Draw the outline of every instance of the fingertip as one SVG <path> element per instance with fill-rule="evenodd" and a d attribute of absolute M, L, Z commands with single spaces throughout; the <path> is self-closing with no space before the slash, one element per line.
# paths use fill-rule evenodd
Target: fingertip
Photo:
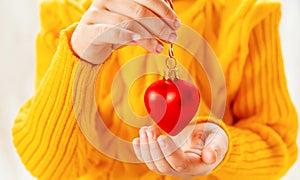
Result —
<path fill-rule="evenodd" d="M 164 46 L 160 43 L 158 43 L 156 47 L 156 53 L 162 53 L 164 49 Z"/>
<path fill-rule="evenodd" d="M 132 141 L 133 144 L 135 145 L 139 145 L 140 143 L 140 138 L 134 138 Z"/>
<path fill-rule="evenodd" d="M 176 18 L 174 24 L 175 29 L 177 29 L 181 26 L 181 22 L 179 18 Z"/>
<path fill-rule="evenodd" d="M 217 158 L 217 152 L 211 148 L 204 148 L 202 151 L 201 156 L 204 163 L 208 164 L 212 164 L 216 162 Z"/>
<path fill-rule="evenodd" d="M 148 140 L 156 139 L 155 138 L 155 137 L 152 131 L 150 130 L 152 129 L 148 129 L 147 128 L 146 133 Z"/>
<path fill-rule="evenodd" d="M 161 147 L 165 147 L 167 145 L 168 137 L 164 135 L 160 135 L 157 139 L 158 142 Z"/>
<path fill-rule="evenodd" d="M 168 137 L 164 135 L 159 135 L 157 139 L 159 140 L 157 141 L 166 141 L 164 140 Z"/>
<path fill-rule="evenodd" d="M 154 38 L 145 38 L 141 39 L 137 41 L 136 40 L 136 44 L 142 47 L 149 52 L 156 54 L 158 54 L 162 53 L 164 49 L 164 45 L 158 40 Z"/>
<path fill-rule="evenodd" d="M 146 131 L 146 127 L 142 127 L 141 129 L 140 127 L 139 134 L 141 140 L 146 140 L 147 138 Z"/>

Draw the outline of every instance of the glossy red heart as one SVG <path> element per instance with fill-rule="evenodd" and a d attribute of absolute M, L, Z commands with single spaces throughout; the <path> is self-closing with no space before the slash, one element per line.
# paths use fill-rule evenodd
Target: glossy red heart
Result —
<path fill-rule="evenodd" d="M 147 88 L 145 92 L 144 99 L 145 105 L 148 112 L 152 118 L 162 130 L 173 136 L 177 135 L 180 132 L 187 126 L 194 116 L 198 109 L 200 101 L 200 95 L 197 89 L 193 84 L 189 82 L 184 80 L 178 79 L 173 80 L 164 78 L 164 79 L 157 81 L 153 83 Z"/>

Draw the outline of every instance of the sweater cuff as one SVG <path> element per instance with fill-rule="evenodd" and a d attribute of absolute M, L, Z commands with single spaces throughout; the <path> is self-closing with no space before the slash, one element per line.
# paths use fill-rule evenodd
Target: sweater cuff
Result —
<path fill-rule="evenodd" d="M 59 74 L 65 72 L 63 71 L 69 70 L 69 72 L 73 72 L 72 71 L 76 65 L 80 60 L 80 59 L 72 49 L 71 44 L 71 38 L 74 31 L 77 26 L 76 22 L 60 32 L 58 46 L 54 55 L 51 63 L 47 69 L 46 73 L 43 76 L 36 90 L 37 91 L 42 88 L 45 84 L 44 83 L 50 79 L 53 79 L 52 74 L 54 73 L 56 77 L 57 72 Z"/>
<path fill-rule="evenodd" d="M 60 58 L 62 59 L 66 59 L 70 60 L 74 63 L 78 62 L 80 59 L 80 57 L 73 51 L 71 43 L 71 40 L 73 33 L 75 30 L 78 24 L 79 23 L 74 23 L 65 29 L 60 32 L 60 36 L 58 49 L 56 53 L 59 57 L 63 53 L 66 58 Z"/>

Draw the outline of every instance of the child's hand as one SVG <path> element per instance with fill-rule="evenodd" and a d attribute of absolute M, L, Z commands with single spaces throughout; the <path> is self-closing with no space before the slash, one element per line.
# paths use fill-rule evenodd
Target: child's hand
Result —
<path fill-rule="evenodd" d="M 219 126 L 212 123 L 201 123 L 196 125 L 196 127 L 191 135 L 182 147 L 177 147 L 173 140 L 167 136 L 161 135 L 158 129 L 153 126 L 140 128 L 140 137 L 133 140 L 133 144 L 136 155 L 141 161 L 145 162 L 149 169 L 157 173 L 182 178 L 191 178 L 197 176 L 201 176 L 209 174 L 223 159 L 228 149 L 228 138 L 225 132 Z"/>
<path fill-rule="evenodd" d="M 104 62 L 114 49 L 116 49 L 124 45 L 139 45 L 153 53 L 161 53 L 163 49 L 162 43 L 158 41 L 158 39 L 167 42 L 174 42 L 177 37 L 175 30 L 180 26 L 180 22 L 175 14 L 171 9 L 168 4 L 161 0 L 95 0 L 80 21 L 72 36 L 71 43 L 73 49 L 77 54 L 81 58 L 93 64 L 99 64 Z"/>

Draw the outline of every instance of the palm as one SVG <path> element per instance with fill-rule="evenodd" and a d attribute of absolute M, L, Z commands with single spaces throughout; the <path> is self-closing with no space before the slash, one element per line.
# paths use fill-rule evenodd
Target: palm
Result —
<path fill-rule="evenodd" d="M 205 175 L 211 172 L 222 160 L 228 148 L 228 138 L 224 131 L 217 125 L 210 123 L 203 123 L 201 124 L 197 124 L 193 132 L 183 145 L 179 148 L 171 138 L 160 134 L 159 130 L 155 127 L 141 128 L 140 133 L 140 138 L 135 139 L 133 142 L 135 151 L 137 156 L 141 161 L 145 162 L 149 169 L 159 173 L 184 178 L 190 178 L 196 176 Z"/>

